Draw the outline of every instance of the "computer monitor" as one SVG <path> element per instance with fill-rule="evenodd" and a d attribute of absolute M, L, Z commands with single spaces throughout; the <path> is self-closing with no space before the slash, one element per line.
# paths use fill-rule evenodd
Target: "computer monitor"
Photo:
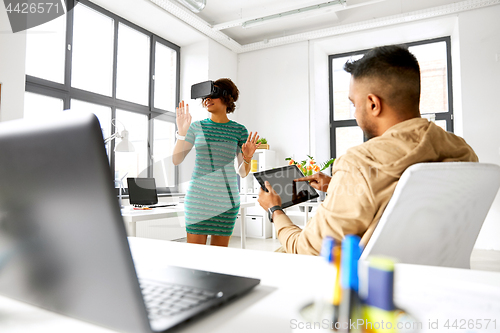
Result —
<path fill-rule="evenodd" d="M 158 199 L 156 185 L 154 178 L 127 178 L 128 189 L 129 193 L 129 200 L 130 204 L 135 205 L 154 205 L 158 203 Z"/>

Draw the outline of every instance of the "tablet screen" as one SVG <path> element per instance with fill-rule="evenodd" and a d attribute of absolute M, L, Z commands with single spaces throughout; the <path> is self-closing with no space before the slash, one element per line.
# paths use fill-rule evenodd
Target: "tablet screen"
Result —
<path fill-rule="evenodd" d="M 264 190 L 266 190 L 264 183 L 267 179 L 276 192 L 280 195 L 282 202 L 282 208 L 286 208 L 309 200 L 315 198 L 319 197 L 319 196 L 315 189 L 310 186 L 309 182 L 294 182 L 293 180 L 304 176 L 297 166 L 293 165 L 254 173 L 254 176 Z"/>

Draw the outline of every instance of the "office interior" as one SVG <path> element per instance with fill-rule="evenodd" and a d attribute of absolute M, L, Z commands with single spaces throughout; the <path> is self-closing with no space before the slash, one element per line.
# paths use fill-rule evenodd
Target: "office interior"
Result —
<path fill-rule="evenodd" d="M 337 24 L 341 28 L 323 37 L 321 28 L 302 37 L 276 37 L 276 33 L 259 41 L 243 42 L 230 48 L 207 36 L 150 1 L 127 0 L 119 2 L 96 0 L 94 3 L 150 31 L 180 47 L 180 100 L 190 101 L 193 119 L 204 119 L 207 114 L 198 102 L 190 100 L 190 87 L 193 83 L 225 77 L 232 78 L 241 91 L 238 109 L 230 118 L 267 138 L 276 154 L 276 160 L 281 161 L 293 154 L 297 156 L 313 155 L 319 160 L 330 158 L 329 121 L 328 56 L 367 49 L 381 45 L 412 42 L 450 36 L 451 46 L 454 133 L 464 138 L 475 150 L 481 162 L 500 164 L 499 130 L 500 114 L 495 97 L 500 88 L 500 22 L 500 4 L 495 1 L 475 1 L 473 5 L 466 2 L 442 1 L 428 5 L 424 11 L 413 11 L 411 15 L 398 14 L 398 9 L 391 15 L 369 19 L 366 12 L 372 10 L 377 3 L 360 10 L 359 14 L 365 19 L 353 23 Z M 0 58 L 1 104 L 0 121 L 22 118 L 25 88 L 25 60 L 27 32 L 11 34 L 6 11 L 2 8 L 1 13 Z M 500 251 L 500 199 L 497 195 L 476 242 L 475 249 Z M 179 171 L 181 178 L 189 178 L 191 170 L 184 168 Z M 407 1 L 392 1 L 389 5 L 408 6 Z M 180 186 L 180 191 L 185 190 L 185 184 Z"/>
<path fill-rule="evenodd" d="M 161 8 L 152 0 L 92 0 L 95 4 L 143 28 L 180 47 L 180 77 L 179 100 L 189 101 L 193 120 L 204 119 L 208 115 L 198 101 L 190 100 L 190 88 L 193 83 L 227 77 L 235 82 L 241 93 L 236 112 L 228 117 L 265 137 L 275 153 L 277 164 L 285 165 L 285 157 L 313 155 L 319 161 L 331 158 L 330 138 L 329 56 L 364 50 L 383 45 L 416 42 L 449 36 L 451 48 L 454 133 L 464 138 L 477 154 L 481 162 L 500 165 L 500 105 L 496 100 L 500 87 L 500 0 L 421 1 L 419 7 L 410 0 L 387 0 L 360 7 L 353 18 L 338 16 L 335 30 L 320 26 L 306 33 L 266 32 L 266 25 L 254 28 L 262 33 L 257 37 L 242 37 L 239 43 L 216 40 L 197 29 Z M 0 122 L 23 118 L 26 81 L 26 42 L 28 31 L 12 34 L 5 7 L 0 6 Z M 475 252 L 486 256 L 486 262 L 494 262 L 483 269 L 500 270 L 500 196 L 496 195 L 474 247 Z M 279 245 L 275 239 L 269 246 L 269 240 L 254 239 L 248 241 L 250 246 L 272 252 Z M 178 179 L 189 179 L 193 169 L 180 167 Z M 374 9 L 379 5 L 390 7 L 392 11 L 380 13 Z M 179 185 L 179 192 L 186 191 L 187 181 Z M 298 1 L 302 5 L 324 1 Z M 355 5 L 364 2 L 352 0 Z M 192 152 L 188 158 L 195 160 Z"/>

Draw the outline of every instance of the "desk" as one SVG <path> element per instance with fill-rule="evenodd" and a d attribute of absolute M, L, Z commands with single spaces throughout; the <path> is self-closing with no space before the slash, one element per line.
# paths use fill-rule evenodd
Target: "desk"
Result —
<path fill-rule="evenodd" d="M 323 265 L 322 258 L 309 256 L 215 247 L 141 238 L 128 238 L 138 273 L 144 270 L 157 268 L 159 263 L 260 278 L 262 283 L 244 297 L 229 304 L 208 315 L 184 325 L 174 332 L 241 333 L 269 332 L 278 333 L 290 333 L 292 320 L 300 320 L 298 309 L 313 299 L 318 271 Z M 456 332 L 480 333 L 497 332 L 500 328 L 500 273 L 403 264 L 396 265 L 395 298 L 397 304 L 417 316 L 423 324 L 423 333 Z M 5 333 L 33 332 L 40 333 L 111 333 L 112 331 L 93 325 L 75 320 L 9 299 L 0 296 L 0 332 Z M 460 316 L 464 319 L 476 319 L 487 318 L 497 320 L 495 330 L 461 330 L 448 330 L 443 328 L 441 320 L 448 316 Z M 437 330 L 428 328 L 428 319 L 440 320 L 441 329 Z"/>
<path fill-rule="evenodd" d="M 184 217 L 184 204 L 177 204 L 176 206 L 155 208 L 150 210 L 134 210 L 132 206 L 122 209 L 121 212 L 124 222 L 126 226 L 128 236 L 132 237 L 136 237 L 137 222 L 151 220 L 169 218 Z"/>
<path fill-rule="evenodd" d="M 138 272 L 156 268 L 161 263 L 231 274 L 260 278 L 262 283 L 244 297 L 218 309 L 209 315 L 193 321 L 181 327 L 176 332 L 234 333 L 232 332 L 250 333 L 261 332 L 290 333 L 292 320 L 300 320 L 298 309 L 312 299 L 314 294 L 318 271 L 323 265 L 322 259 L 318 257 L 216 247 L 131 237 L 129 242 Z M 442 332 L 498 332 L 500 324 L 500 273 L 403 264 L 396 265 L 395 298 L 397 304 L 417 316 L 423 324 L 423 332 L 435 333 Z M 112 331 L 30 306 L 4 297 L 0 297 L 0 332 L 5 333 L 33 332 L 40 333 L 111 333 Z M 464 319 L 475 319 L 488 318 L 496 321 L 496 330 L 474 330 L 445 330 L 441 321 L 448 316 L 460 316 Z M 428 319 L 434 320 L 439 319 L 441 330 L 428 329 Z"/>
<path fill-rule="evenodd" d="M 150 210 L 135 210 L 131 208 L 122 209 L 121 213 L 127 230 L 127 234 L 131 237 L 136 237 L 136 231 L 137 229 L 136 222 L 159 219 L 180 217 L 184 216 L 184 204 L 178 204 L 175 206 L 154 208 Z M 256 202 L 251 201 L 251 202 L 240 202 L 241 226 L 241 247 L 243 250 L 246 246 L 246 228 L 245 224 L 246 212 L 246 208 L 255 206 Z"/>

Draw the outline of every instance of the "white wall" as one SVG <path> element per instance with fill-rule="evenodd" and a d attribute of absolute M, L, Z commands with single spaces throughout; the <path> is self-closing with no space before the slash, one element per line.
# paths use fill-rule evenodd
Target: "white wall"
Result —
<path fill-rule="evenodd" d="M 209 40 L 209 79 L 214 81 L 220 78 L 230 78 L 238 86 L 237 58 L 237 54 L 218 43 L 212 40 Z"/>
<path fill-rule="evenodd" d="M 237 117 L 240 122 L 246 126 L 249 132 L 258 131 L 259 135 L 266 138 L 271 149 L 276 151 L 276 157 L 278 165 L 286 165 L 284 158 L 294 155 L 298 158 L 303 159 L 309 151 L 309 99 L 308 42 L 293 44 L 241 54 L 238 59 L 238 73 L 239 87 L 241 94 L 240 106 Z"/>
<path fill-rule="evenodd" d="M 310 97 L 311 123 L 310 129 L 311 133 L 310 138 L 311 139 L 310 150 L 311 155 L 315 157 L 317 162 L 321 163 L 327 160 L 331 157 L 330 150 L 330 140 L 324 138 L 329 138 L 330 133 L 329 120 L 330 117 L 329 92 L 328 54 L 320 43 L 311 42 L 309 46 L 310 58 L 310 62 L 309 66 L 311 75 L 309 93 Z M 323 121 L 316 121 L 321 119 Z"/>
<path fill-rule="evenodd" d="M 192 121 L 206 118 L 206 111 L 202 108 L 200 103 L 190 99 L 191 84 L 204 81 L 208 79 L 208 41 L 202 41 L 181 48 L 180 55 L 181 53 L 180 84 L 180 99 L 189 104 L 189 109 L 192 116 Z M 186 192 L 194 168 L 195 154 L 194 148 L 185 158 L 183 162 L 179 167 L 179 192 Z"/>
<path fill-rule="evenodd" d="M 0 4 L 0 82 L 2 85 L 0 100 L 0 121 L 4 121 L 21 118 L 23 118 L 25 82 L 25 63 L 26 41 L 26 33 L 24 32 L 13 34 L 9 22 L 4 6 Z"/>
<path fill-rule="evenodd" d="M 455 132 L 464 137 L 475 150 L 481 161 L 500 164 L 499 145 L 500 104 L 494 98 L 500 89 L 500 62 L 496 62 L 495 54 L 500 52 L 500 5 L 450 16 L 369 30 L 318 40 L 277 47 L 239 55 L 238 72 L 242 90 L 246 95 L 242 98 L 241 121 L 250 129 L 254 128 L 269 139 L 272 149 L 276 150 L 280 159 L 295 153 L 299 157 L 309 153 L 321 160 L 329 157 L 328 55 L 370 48 L 379 45 L 409 42 L 451 35 L 452 46 L 453 87 L 455 114 Z M 496 199 L 476 244 L 476 248 L 500 250 L 500 198 Z M 303 139 L 311 136 L 310 143 Z"/>
<path fill-rule="evenodd" d="M 193 117 L 193 121 L 206 118 L 207 113 L 202 107 L 200 101 L 191 100 L 191 86 L 192 84 L 208 80 L 209 70 L 209 61 L 208 52 L 209 44 L 208 39 L 204 41 L 195 43 L 181 48 L 180 88 L 180 99 L 189 104 L 190 112 Z"/>
<path fill-rule="evenodd" d="M 208 112 L 201 106 L 201 100 L 191 100 L 191 86 L 196 83 L 209 80 L 217 80 L 218 78 L 227 77 L 232 79 L 237 83 L 237 55 L 233 52 L 217 43 L 207 38 L 206 40 L 188 45 L 181 48 L 181 71 L 180 78 L 181 84 L 180 95 L 180 99 L 189 104 L 193 120 L 197 120 L 204 119 L 209 116 Z"/>
<path fill-rule="evenodd" d="M 475 150 L 481 162 L 500 164 L 500 104 L 497 99 L 500 89 L 500 61 L 496 55 L 500 56 L 500 4 L 493 7 L 462 13 L 459 18 L 460 49 L 461 63 L 461 76 L 464 137 Z M 476 244 L 476 248 L 500 250 L 500 194 L 496 199 L 484 224 Z"/>

